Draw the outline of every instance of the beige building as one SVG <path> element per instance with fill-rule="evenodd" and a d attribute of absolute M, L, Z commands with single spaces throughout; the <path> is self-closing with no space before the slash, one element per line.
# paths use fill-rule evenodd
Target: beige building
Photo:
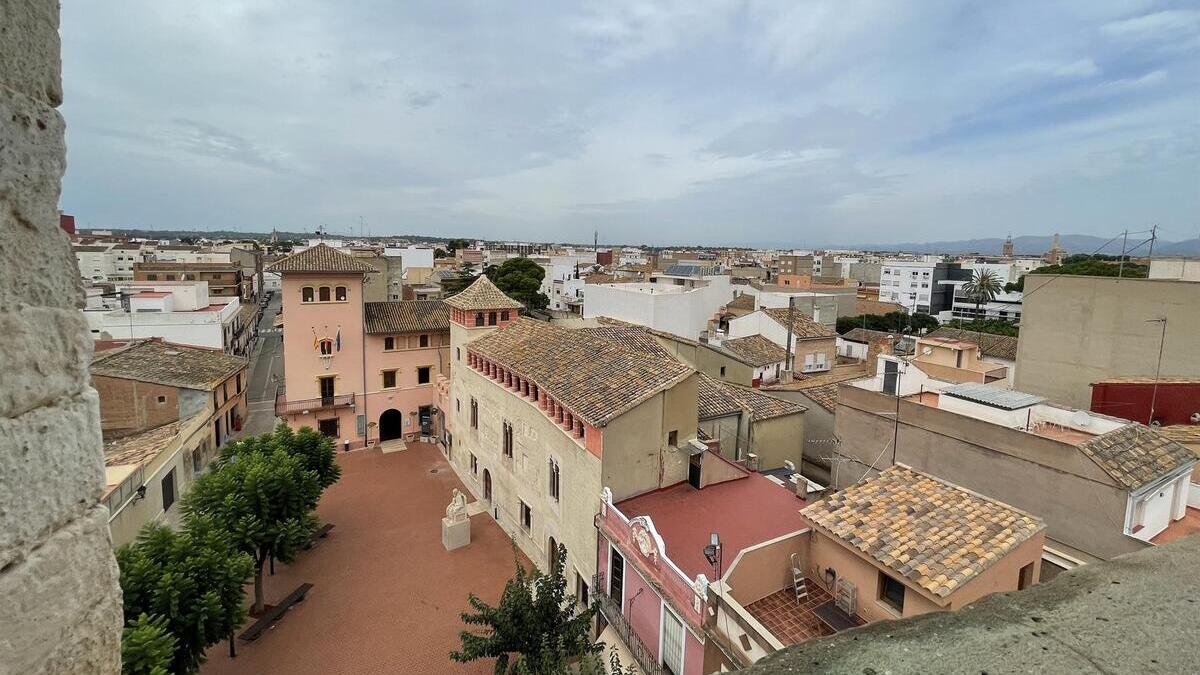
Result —
<path fill-rule="evenodd" d="M 756 389 L 720 381 L 700 373 L 698 385 L 698 422 L 702 440 L 712 449 L 731 461 L 746 463 L 753 470 L 766 470 L 783 468 L 789 464 L 797 470 L 801 465 L 804 449 L 806 410 L 804 406 L 762 392 Z"/>
<path fill-rule="evenodd" d="M 1200 377 L 1200 282 L 1164 279 L 1139 279 L 1102 277 L 1027 275 L 1014 385 L 1019 390 L 1038 394 L 1072 407 L 1088 407 L 1091 398 L 1090 383 L 1124 376 Z"/>
<path fill-rule="evenodd" d="M 445 301 L 451 308 L 451 374 L 448 401 L 448 460 L 467 487 L 531 560 L 544 567 L 555 544 L 566 546 L 568 578 L 577 592 L 586 593 L 595 568 L 597 494 L 607 485 L 618 495 L 632 496 L 686 480 L 697 427 L 696 371 L 674 359 L 631 349 L 585 330 L 574 330 L 517 316 L 520 304 L 505 296 L 483 275 L 467 289 Z"/>
<path fill-rule="evenodd" d="M 1046 560 L 1051 574 L 1083 563 L 1112 558 L 1157 543 L 1168 531 L 1185 524 L 1189 478 L 1197 459 L 1194 453 L 1145 426 L 1089 412 L 1051 404 L 1043 397 L 977 383 L 952 384 L 931 379 L 915 366 L 885 355 L 876 376 L 840 386 L 834 432 L 840 440 L 834 460 L 834 485 L 843 488 L 894 464 L 903 464 L 1021 508 L 1046 521 Z"/>
<path fill-rule="evenodd" d="M 1007 370 L 1005 366 L 982 361 L 979 344 L 947 337 L 923 337 L 916 340 L 916 353 L 910 362 L 934 379 L 954 383 L 972 382 L 1002 386 L 1007 383 Z"/>

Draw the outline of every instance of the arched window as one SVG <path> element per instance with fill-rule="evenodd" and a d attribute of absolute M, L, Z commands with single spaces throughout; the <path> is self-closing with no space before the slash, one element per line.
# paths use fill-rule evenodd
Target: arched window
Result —
<path fill-rule="evenodd" d="M 328 338 L 324 338 L 319 341 L 319 349 L 321 355 L 332 355 L 334 347 L 334 341 Z"/>
<path fill-rule="evenodd" d="M 314 298 L 314 291 L 313 287 L 306 286 L 301 289 L 302 298 L 302 302 L 308 303 L 313 302 Z"/>
<path fill-rule="evenodd" d="M 324 286 L 319 288 L 318 295 L 318 299 L 322 302 L 326 302 L 330 301 L 330 288 Z"/>
<path fill-rule="evenodd" d="M 335 299 L 338 301 L 347 301 L 347 288 L 343 286 L 337 286 L 335 290 Z"/>

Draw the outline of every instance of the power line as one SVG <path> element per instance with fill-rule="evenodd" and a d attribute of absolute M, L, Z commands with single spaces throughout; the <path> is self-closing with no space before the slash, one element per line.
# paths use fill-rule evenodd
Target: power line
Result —
<path fill-rule="evenodd" d="M 1076 276 L 1064 272 L 1052 275 L 1037 275 L 1040 276 L 1049 276 L 1050 279 L 1037 288 L 1027 292 L 1023 292 L 1022 302 L 1030 296 L 1039 291 L 1045 288 L 1059 278 L 1066 276 Z M 1122 237 L 1126 237 L 1130 234 L 1139 234 L 1152 232 L 1154 230 L 1144 230 L 1142 231 L 1130 232 L 1126 231 L 1115 236 L 1087 255 L 1096 255 L 1110 244 Z M 1033 272 L 1028 273 L 1033 275 Z"/>

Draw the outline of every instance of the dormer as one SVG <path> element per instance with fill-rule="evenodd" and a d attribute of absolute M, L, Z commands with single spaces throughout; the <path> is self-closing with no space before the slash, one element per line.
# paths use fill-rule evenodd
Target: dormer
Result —
<path fill-rule="evenodd" d="M 486 275 L 480 275 L 473 283 L 461 292 L 445 300 L 451 311 L 450 319 L 452 323 L 468 329 L 481 328 L 496 328 L 505 326 L 515 321 L 523 305 L 504 294 Z"/>

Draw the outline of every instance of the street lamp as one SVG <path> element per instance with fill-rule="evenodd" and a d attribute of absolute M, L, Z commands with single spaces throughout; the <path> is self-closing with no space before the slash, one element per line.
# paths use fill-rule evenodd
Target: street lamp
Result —
<path fill-rule="evenodd" d="M 718 533 L 713 532 L 710 536 L 710 544 L 704 547 L 703 554 L 710 564 L 716 566 L 716 575 L 715 580 L 720 580 L 722 571 L 722 545 L 720 541 Z"/>

